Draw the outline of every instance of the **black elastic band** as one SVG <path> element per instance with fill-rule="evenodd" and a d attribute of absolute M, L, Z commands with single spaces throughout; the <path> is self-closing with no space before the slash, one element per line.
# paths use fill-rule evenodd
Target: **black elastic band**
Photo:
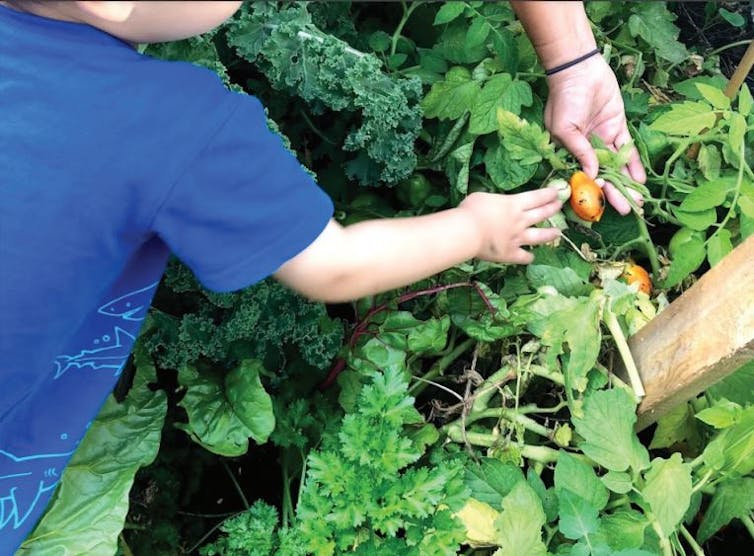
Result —
<path fill-rule="evenodd" d="M 545 75 L 549 76 L 561 71 L 569 68 L 591 57 L 600 52 L 600 48 L 595 48 L 595 49 L 575 59 L 553 68 L 545 71 Z"/>

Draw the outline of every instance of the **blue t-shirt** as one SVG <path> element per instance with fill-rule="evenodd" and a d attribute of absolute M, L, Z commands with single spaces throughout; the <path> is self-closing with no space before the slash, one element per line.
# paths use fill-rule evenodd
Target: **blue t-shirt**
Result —
<path fill-rule="evenodd" d="M 219 291 L 236 290 L 263 279 L 309 245 L 322 232 L 332 213 L 332 203 L 267 127 L 263 107 L 253 97 L 228 91 L 213 72 L 184 63 L 159 61 L 142 55 L 122 41 L 92 27 L 33 16 L 0 6 L 0 556 L 11 555 L 39 519 L 66 463 L 114 385 L 131 350 L 171 252 L 189 266 L 206 287 Z"/>

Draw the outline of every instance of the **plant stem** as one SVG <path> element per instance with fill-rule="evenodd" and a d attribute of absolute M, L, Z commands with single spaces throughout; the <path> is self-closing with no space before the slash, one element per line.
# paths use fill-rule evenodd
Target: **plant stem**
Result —
<path fill-rule="evenodd" d="M 427 387 L 427 382 L 443 374 L 446 369 L 457 359 L 464 353 L 473 347 L 477 340 L 469 338 L 462 342 L 449 353 L 434 363 L 428 372 L 421 376 L 421 380 L 409 387 L 409 394 L 415 397 Z"/>
<path fill-rule="evenodd" d="M 396 52 L 398 42 L 400 39 L 402 30 L 413 12 L 421 3 L 419 2 L 412 2 L 407 9 L 405 2 L 401 2 L 403 10 L 403 15 L 401 20 L 395 30 L 392 36 L 391 41 L 390 56 L 394 55 Z"/>
<path fill-rule="evenodd" d="M 120 533 L 118 538 L 121 549 L 124 556 L 134 556 L 132 551 L 126 541 L 122 533 Z"/>
<path fill-rule="evenodd" d="M 545 378 L 556 384 L 561 386 L 565 386 L 565 381 L 562 373 L 552 371 L 546 368 L 539 365 L 530 365 L 527 370 L 532 374 L 540 377 Z"/>
<path fill-rule="evenodd" d="M 736 96 L 739 89 L 754 65 L 754 40 L 751 40 L 747 49 L 733 74 L 730 79 L 725 89 L 724 93 L 728 98 L 732 99 Z"/>
<path fill-rule="evenodd" d="M 682 523 L 679 528 L 682 535 L 689 545 L 696 556 L 705 556 L 705 552 L 686 528 Z"/>
<path fill-rule="evenodd" d="M 244 507 L 248 510 L 250 506 L 240 486 L 230 468 L 224 459 L 222 462 L 224 468 L 230 477 L 244 505 Z"/>
<path fill-rule="evenodd" d="M 751 516 L 743 516 L 742 515 L 741 520 L 744 525 L 752 538 L 754 539 L 754 521 Z"/>
<path fill-rule="evenodd" d="M 640 376 L 624 334 L 616 317 L 612 310 L 606 305 L 603 311 L 603 319 L 611 334 L 625 365 L 631 385 L 637 398 L 642 399 L 645 395 L 645 391 Z"/>
<path fill-rule="evenodd" d="M 649 519 L 651 525 L 658 537 L 663 556 L 674 556 L 672 548 L 668 538 L 664 534 L 656 518 L 652 515 L 646 515 Z"/>
<path fill-rule="evenodd" d="M 553 437 L 554 431 L 538 423 L 529 417 L 509 408 L 491 408 L 476 412 L 472 412 L 467 415 L 463 421 L 467 425 L 479 420 L 494 418 L 500 420 L 504 420 L 522 425 L 525 429 L 529 431 L 549 439 Z M 441 430 L 447 433 L 453 428 L 460 428 L 462 425 L 460 418 L 443 426 Z"/>

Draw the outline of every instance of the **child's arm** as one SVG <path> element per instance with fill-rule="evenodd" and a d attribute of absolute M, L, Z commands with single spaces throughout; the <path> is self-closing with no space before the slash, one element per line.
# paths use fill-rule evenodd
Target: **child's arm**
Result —
<path fill-rule="evenodd" d="M 521 246 L 539 244 L 554 240 L 561 233 L 556 228 L 537 228 L 533 226 L 556 213 L 562 207 L 553 188 L 544 189 L 513 195 L 472 193 L 456 208 L 421 217 L 370 220 L 343 228 L 333 220 L 309 247 L 281 267 L 274 277 L 310 298 L 330 302 L 345 301 L 407 285 L 475 257 L 497 262 L 527 264 L 534 258 Z"/>

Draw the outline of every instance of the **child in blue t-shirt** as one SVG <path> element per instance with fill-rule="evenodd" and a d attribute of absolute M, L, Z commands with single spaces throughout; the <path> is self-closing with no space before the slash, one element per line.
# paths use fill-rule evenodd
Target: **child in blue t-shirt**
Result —
<path fill-rule="evenodd" d="M 558 229 L 534 227 L 562 208 L 554 190 L 546 189 L 514 195 L 470 194 L 458 207 L 427 216 L 366 221 L 344 228 L 332 219 L 332 203 L 267 127 L 263 108 L 254 97 L 228 91 L 212 72 L 184 63 L 160 61 L 138 54 L 131 44 L 176 40 L 206 32 L 233 14 L 241 2 L 37 2 L 22 0 L 0 2 L 0 335 L 0 556 L 12 553 L 38 520 L 67 462 L 124 366 L 171 252 L 189 266 L 206 287 L 220 292 L 243 288 L 271 275 L 309 298 L 333 302 L 347 300 L 406 285 L 474 257 L 505 263 L 529 263 L 533 256 L 522 247 L 551 241 L 559 235 Z"/>

